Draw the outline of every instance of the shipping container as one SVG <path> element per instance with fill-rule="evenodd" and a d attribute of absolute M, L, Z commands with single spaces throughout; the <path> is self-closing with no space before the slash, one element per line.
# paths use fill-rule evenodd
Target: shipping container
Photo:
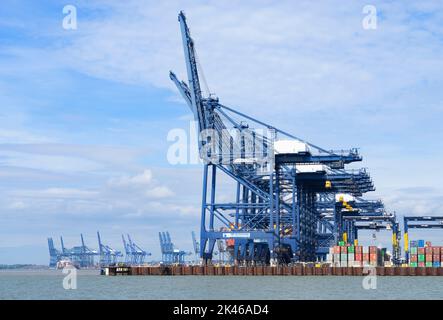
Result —
<path fill-rule="evenodd" d="M 424 255 L 425 253 L 425 248 L 423 247 L 419 247 L 418 250 L 418 254 L 420 255 Z"/>
<path fill-rule="evenodd" d="M 410 249 L 410 253 L 413 254 L 417 254 L 418 253 L 417 248 L 418 247 L 411 247 Z"/>
<path fill-rule="evenodd" d="M 373 254 L 369 254 L 369 261 L 372 262 L 377 262 L 378 260 L 377 254 L 375 253 Z"/>
<path fill-rule="evenodd" d="M 356 253 L 355 256 L 355 261 L 362 261 L 363 255 L 360 253 Z"/>
<path fill-rule="evenodd" d="M 348 251 L 346 250 L 349 249 L 345 246 L 341 246 L 340 249 L 340 253 L 345 254 L 347 254 Z"/>
<path fill-rule="evenodd" d="M 423 248 L 425 245 L 425 241 L 423 240 L 419 240 L 417 241 L 418 247 L 419 247 Z"/>
<path fill-rule="evenodd" d="M 423 254 L 418 254 L 418 262 L 424 262 L 425 260 L 425 255 Z"/>
<path fill-rule="evenodd" d="M 433 247 L 433 255 L 440 255 L 440 249 L 441 251 L 440 247 Z"/>
<path fill-rule="evenodd" d="M 412 255 L 411 253 L 410 258 L 410 262 L 418 262 L 418 258 L 417 255 Z"/>
<path fill-rule="evenodd" d="M 431 262 L 426 262 L 425 265 L 427 267 L 432 267 L 433 265 L 433 263 Z"/>
<path fill-rule="evenodd" d="M 425 262 L 418 262 L 418 267 L 425 267 Z"/>
<path fill-rule="evenodd" d="M 433 262 L 433 267 L 440 267 L 441 266 L 441 262 Z"/>
<path fill-rule="evenodd" d="M 347 249 L 349 254 L 350 253 L 354 253 L 355 251 L 354 250 L 354 246 L 350 245 L 352 246 L 349 246 Z"/>
<path fill-rule="evenodd" d="M 425 256 L 425 261 L 428 262 L 432 262 L 432 257 L 433 259 L 432 254 L 428 254 L 426 255 Z"/>
<path fill-rule="evenodd" d="M 417 262 L 410 262 L 409 265 L 411 267 L 417 267 L 418 266 Z"/>

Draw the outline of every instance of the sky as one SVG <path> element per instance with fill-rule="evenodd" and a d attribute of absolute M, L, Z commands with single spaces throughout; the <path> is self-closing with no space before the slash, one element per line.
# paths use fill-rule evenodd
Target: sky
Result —
<path fill-rule="evenodd" d="M 134 1 L 57 1 L 3 0 L 0 6 L 0 263 L 48 263 L 47 236 L 53 236 L 58 247 L 60 234 L 69 248 L 79 244 L 82 232 L 89 247 L 97 248 L 96 231 L 100 229 L 104 243 L 121 249 L 121 233 L 129 233 L 136 242 L 159 259 L 158 232 L 168 230 L 179 249 L 192 251 L 191 231 L 199 228 L 202 170 L 200 164 L 174 165 L 167 162 L 168 132 L 177 128 L 189 131 L 190 112 L 169 79 L 169 70 L 174 70 L 180 79 L 187 79 L 177 13 L 185 11 L 210 92 L 217 95 L 221 102 L 327 149 L 359 148 L 364 160 L 357 165 L 369 168 L 377 190 L 365 196 L 370 199 L 382 199 L 388 211 L 403 215 L 443 215 L 442 130 L 443 110 L 443 4 L 437 1 L 353 1 L 344 5 L 341 0 L 317 1 Z M 377 29 L 363 29 L 363 7 L 369 4 L 377 9 Z M 73 5 L 77 10 L 77 29 L 63 29 L 65 5 Z M 443 245 L 441 232 L 429 232 L 425 238 Z M 388 234 L 380 234 L 379 239 L 387 239 Z M 418 231 L 409 238 L 422 236 Z"/>

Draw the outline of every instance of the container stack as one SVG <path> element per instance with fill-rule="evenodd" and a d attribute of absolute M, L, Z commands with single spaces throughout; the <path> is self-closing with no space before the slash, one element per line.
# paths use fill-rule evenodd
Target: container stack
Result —
<path fill-rule="evenodd" d="M 422 240 L 418 240 L 416 241 L 410 241 L 409 260 L 409 266 L 414 267 L 440 267 L 443 259 L 443 252 L 442 247 L 436 246 L 432 246 L 431 242 Z"/>
<path fill-rule="evenodd" d="M 353 267 L 376 266 L 390 266 L 390 260 L 386 253 L 386 249 L 381 249 L 374 246 L 356 246 L 348 244 L 340 243 L 340 245 L 330 248 L 329 253 L 327 256 L 327 262 L 330 263 L 334 266 L 341 267 Z"/>

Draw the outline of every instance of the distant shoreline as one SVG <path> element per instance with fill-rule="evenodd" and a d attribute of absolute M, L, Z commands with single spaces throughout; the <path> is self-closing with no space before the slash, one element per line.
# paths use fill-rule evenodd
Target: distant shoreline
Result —
<path fill-rule="evenodd" d="M 27 264 L 0 264 L 0 270 L 45 270 L 49 269 L 49 267 L 45 265 Z"/>

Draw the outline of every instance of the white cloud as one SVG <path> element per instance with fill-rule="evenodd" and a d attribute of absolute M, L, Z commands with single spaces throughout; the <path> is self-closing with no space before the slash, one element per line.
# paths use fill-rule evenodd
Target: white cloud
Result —
<path fill-rule="evenodd" d="M 383 18 L 379 20 L 379 28 L 374 31 L 363 30 L 361 26 L 363 3 L 355 2 L 344 9 L 337 0 L 319 4 L 308 1 L 281 1 L 272 5 L 245 2 L 237 3 L 235 9 L 225 10 L 225 5 L 217 1 L 211 1 L 204 3 L 189 3 L 185 6 L 189 24 L 211 89 L 216 91 L 224 102 L 233 104 L 243 110 L 254 106 L 254 114 L 261 115 L 294 110 L 327 110 L 331 108 L 338 110 L 356 107 L 369 100 L 376 104 L 423 80 L 441 81 L 439 70 L 443 66 L 440 57 L 443 52 L 437 34 L 442 33 L 438 22 L 442 15 L 441 7 L 429 1 L 409 4 L 381 3 L 376 5 Z M 123 7 L 116 1 L 106 2 L 113 13 L 96 20 L 86 20 L 69 47 L 64 48 L 58 53 L 78 70 L 97 77 L 131 83 L 146 83 L 162 88 L 174 89 L 167 75 L 169 69 L 175 70 L 182 79 L 186 79 L 185 68 L 178 23 L 176 17 L 183 4 L 177 1 L 151 4 L 128 0 Z M 412 9 L 428 13 L 431 7 L 434 13 L 422 22 L 418 19 L 411 23 L 405 23 L 413 16 Z M 93 8 L 101 8 L 95 3 Z"/>
<path fill-rule="evenodd" d="M 140 174 L 132 176 L 126 176 L 114 178 L 111 178 L 108 183 L 111 187 L 138 187 L 151 184 L 152 182 L 152 174 L 151 170 L 147 169 Z"/>
<path fill-rule="evenodd" d="M 167 187 L 165 186 L 158 186 L 151 189 L 146 192 L 147 197 L 152 198 L 165 198 L 174 196 L 174 192 Z"/>

